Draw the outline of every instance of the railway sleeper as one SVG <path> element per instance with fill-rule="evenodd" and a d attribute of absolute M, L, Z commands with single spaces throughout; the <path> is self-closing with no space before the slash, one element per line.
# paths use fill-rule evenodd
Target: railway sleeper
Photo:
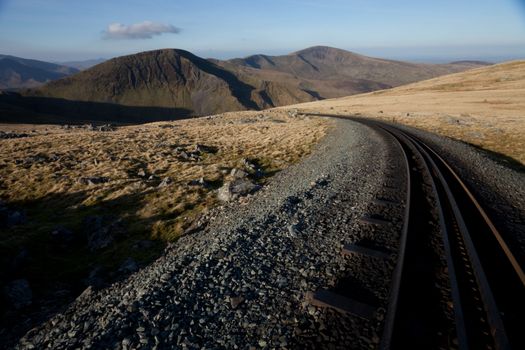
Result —
<path fill-rule="evenodd" d="M 326 289 L 320 289 L 315 292 L 308 292 L 306 298 L 311 305 L 324 308 L 331 308 L 340 312 L 350 314 L 368 320 L 374 319 L 377 309 L 377 307 L 362 302 Z"/>

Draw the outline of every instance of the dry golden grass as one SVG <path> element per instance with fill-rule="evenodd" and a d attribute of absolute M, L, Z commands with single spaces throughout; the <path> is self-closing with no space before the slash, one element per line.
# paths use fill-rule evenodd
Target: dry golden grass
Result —
<path fill-rule="evenodd" d="M 445 76 L 392 89 L 347 97 L 289 106 L 305 112 L 316 112 L 355 115 L 392 120 L 464 141 L 514 159 L 525 165 L 525 99 L 525 61 L 515 61 Z"/>
<path fill-rule="evenodd" d="M 70 201 L 70 207 L 86 207 L 123 202 L 125 206 L 122 215 L 135 216 L 142 220 L 180 217 L 187 210 L 213 202 L 215 197 L 214 191 L 197 186 L 190 186 L 188 182 L 202 178 L 211 183 L 220 184 L 232 168 L 241 167 L 241 159 L 246 158 L 257 160 L 269 174 L 279 170 L 303 157 L 323 135 L 327 126 L 326 122 L 313 119 L 293 119 L 280 112 L 263 113 L 244 112 L 240 113 L 230 113 L 215 117 L 123 127 L 113 132 L 98 132 L 79 130 L 66 131 L 57 127 L 47 127 L 47 135 L 1 141 L 0 170 L 0 197 L 9 202 L 32 202 L 51 197 L 65 195 L 69 198 L 82 198 Z M 196 144 L 217 147 L 217 154 L 205 153 L 201 162 L 180 160 L 175 147 L 190 148 Z M 142 169 L 148 175 L 153 175 L 161 179 L 169 176 L 173 182 L 167 188 L 157 188 L 158 181 L 147 181 L 136 174 Z M 92 185 L 81 184 L 78 180 L 85 177 L 106 177 L 111 180 L 107 183 Z M 27 167 L 15 162 L 39 155 L 45 158 L 54 157 L 56 161 L 38 161 Z M 141 201 L 135 212 L 128 212 L 128 198 L 136 198 Z"/>

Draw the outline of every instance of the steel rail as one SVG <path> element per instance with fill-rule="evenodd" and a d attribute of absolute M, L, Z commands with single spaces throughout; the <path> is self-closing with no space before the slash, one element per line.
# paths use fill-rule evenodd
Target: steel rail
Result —
<path fill-rule="evenodd" d="M 411 139 L 414 144 L 427 159 L 431 163 L 432 167 L 446 194 L 448 202 L 451 207 L 460 232 L 467 250 L 482 298 L 493 338 L 497 349 L 510 349 L 510 345 L 501 316 L 500 311 L 498 307 L 487 277 L 481 263 L 479 255 L 472 240 L 472 236 L 468 228 L 463 215 L 449 184 L 433 158 L 421 147 L 423 143 L 404 133 L 402 134 Z M 466 349 L 471 348 L 468 344 L 468 339 L 463 339 L 462 346 Z M 457 285 L 459 281 L 451 281 L 451 283 Z M 426 149 L 430 149 L 426 144 Z"/>
<path fill-rule="evenodd" d="M 525 286 L 525 272 L 512 251 L 483 208 L 466 185 L 459 176 L 447 162 L 434 150 L 422 141 L 412 136 L 419 143 L 425 147 L 428 151 L 432 153 L 434 157 L 438 159 L 447 169 L 464 191 L 483 218 L 485 222 L 498 242 L 507 259 L 514 269 L 523 286 Z"/>
<path fill-rule="evenodd" d="M 399 140 L 394 139 L 397 144 L 402 151 L 406 171 L 407 191 L 405 203 L 404 220 L 400 240 L 400 247 L 398 251 L 398 260 L 393 274 L 392 283 L 390 288 L 391 292 L 387 309 L 387 314 L 384 326 L 382 339 L 379 348 L 383 350 L 390 349 L 396 319 L 398 312 L 398 304 L 402 277 L 406 251 L 406 245 L 408 236 L 410 208 L 412 191 L 411 184 L 410 166 L 407 154 L 404 152 L 403 147 Z"/>
<path fill-rule="evenodd" d="M 387 123 L 363 119 L 326 114 L 318 115 L 323 116 L 354 120 L 375 129 L 380 129 L 390 134 L 401 149 L 407 168 L 408 190 L 412 188 L 407 149 L 417 158 L 424 171 L 419 173 L 430 181 L 444 246 L 453 303 L 456 331 L 460 350 L 477 349 L 481 346 L 490 349 L 507 350 L 516 345 L 520 348 L 523 342 L 519 323 L 523 320 L 525 289 L 525 274 L 520 262 L 504 238 L 468 187 L 454 170 L 434 149 L 417 137 Z M 385 350 L 395 346 L 396 317 L 402 311 L 398 304 L 402 290 L 402 280 L 407 251 L 407 237 L 414 235 L 410 231 L 410 193 L 408 193 L 405 211 L 405 219 L 401 235 L 397 264 L 393 272 L 387 312 L 380 349 Z"/>
<path fill-rule="evenodd" d="M 467 333 L 461 305 L 460 292 L 457 283 L 451 283 L 451 292 L 456 311 L 454 315 L 455 319 L 459 345 L 460 349 L 467 349 Z M 445 221 L 445 217 L 439 196 L 435 195 L 437 212 L 440 223 L 440 228 L 443 240 L 449 275 L 451 280 L 456 280 L 456 273 L 451 251 L 448 230 Z M 385 329 L 389 329 L 388 333 L 384 331 L 380 347 L 381 350 L 391 349 L 393 323 L 396 315 L 391 315 L 385 322 Z M 404 143 L 411 144 L 420 158 L 425 172 L 430 175 L 431 171 L 427 161 L 420 152 L 417 152 L 417 147 L 404 136 Z M 407 155 L 401 144 L 400 137 L 393 131 L 387 127 L 381 125 L 380 128 L 384 130 L 394 138 L 399 145 L 406 159 Z M 429 178 L 433 192 L 437 194 L 438 190 L 434 178 L 429 175 Z M 407 214 L 405 218 L 405 222 L 409 222 L 410 208 L 407 207 Z M 400 278 L 400 276 L 393 276 L 393 278 Z M 399 290 L 394 292 L 399 295 Z M 394 313 L 398 308 L 393 308 Z M 389 309 L 389 313 L 392 311 Z"/>
<path fill-rule="evenodd" d="M 488 279 L 470 232 L 466 223 L 464 215 L 448 182 L 436 161 L 440 162 L 452 174 L 454 179 L 468 196 L 484 220 L 484 224 L 488 227 L 500 244 L 505 256 L 511 264 L 518 278 L 522 281 L 522 270 L 512 253 L 504 241 L 502 237 L 467 187 L 447 163 L 429 146 L 423 142 L 401 131 L 389 127 L 381 126 L 400 140 L 400 136 L 406 139 L 416 148 L 423 157 L 424 161 L 429 163 L 435 178 L 439 181 L 446 195 L 448 203 L 452 209 L 454 219 L 457 224 L 471 264 L 482 299 L 492 338 L 497 349 L 510 349 L 511 345 L 497 304 Z M 464 322 L 465 315 L 461 307 L 462 303 L 458 291 L 459 282 L 454 280 L 454 259 L 449 255 L 450 251 L 448 235 L 445 224 L 442 229 L 449 270 L 449 276 L 451 283 L 459 345 L 462 350 L 471 348 L 469 339 Z M 442 203 L 436 202 L 441 217 L 443 214 Z M 439 199 L 439 193 L 435 192 L 435 196 Z M 436 189 L 435 184 L 432 189 Z"/>

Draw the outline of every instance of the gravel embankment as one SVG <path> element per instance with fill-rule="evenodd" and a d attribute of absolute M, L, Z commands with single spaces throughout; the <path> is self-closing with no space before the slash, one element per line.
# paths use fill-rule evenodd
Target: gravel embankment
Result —
<path fill-rule="evenodd" d="M 376 320 L 367 321 L 312 307 L 305 302 L 306 292 L 329 287 L 344 279 L 383 307 L 386 299 L 389 273 L 393 267 L 393 261 L 379 263 L 356 257 L 346 258 L 341 253 L 342 244 L 373 238 L 373 233 L 366 230 L 358 219 L 370 209 L 370 203 L 401 170 L 395 149 L 377 133 L 358 123 L 338 120 L 335 127 L 310 156 L 300 163 L 276 175 L 265 188 L 254 195 L 244 204 L 235 203 L 209 212 L 210 223 L 205 230 L 184 237 L 167 249 L 165 255 L 127 280 L 100 291 L 85 291 L 69 309 L 40 327 L 29 332 L 18 344 L 18 348 L 192 348 L 313 348 L 321 344 L 325 347 L 369 349 L 379 342 L 379 328 L 384 312 L 379 312 Z M 397 236 L 393 234 L 381 238 L 375 243 L 395 251 Z"/>

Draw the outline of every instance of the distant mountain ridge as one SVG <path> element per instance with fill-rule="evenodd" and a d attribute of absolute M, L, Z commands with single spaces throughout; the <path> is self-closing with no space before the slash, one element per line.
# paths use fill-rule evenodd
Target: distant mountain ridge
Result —
<path fill-rule="evenodd" d="M 174 49 L 155 50 L 111 59 L 74 75 L 50 82 L 40 88 L 23 91 L 21 97 L 32 98 L 32 108 L 53 112 L 53 108 L 44 108 L 40 105 L 47 99 L 52 100 L 54 105 L 59 104 L 63 113 L 72 113 L 70 118 L 81 117 L 82 111 L 74 107 L 75 102 L 89 103 L 90 116 L 110 117 L 107 108 L 112 105 L 121 106 L 119 118 L 126 118 L 126 114 L 131 113 L 134 118 L 148 118 L 152 120 L 192 115 L 206 115 L 230 111 L 266 108 L 362 93 L 401 85 L 479 66 L 477 63 L 465 63 L 440 65 L 418 64 L 373 58 L 330 47 L 314 47 L 282 56 L 255 55 L 240 59 L 224 60 L 204 59 L 184 50 Z M 150 107 L 151 115 L 143 116 L 143 110 Z M 95 104 L 104 105 L 100 114 Z M 24 108 L 22 100 L 18 99 L 20 108 Z M 155 110 L 163 116 L 155 115 Z"/>
<path fill-rule="evenodd" d="M 47 82 L 65 77 L 78 72 L 78 70 L 74 68 L 37 60 L 28 59 L 7 55 L 0 55 L 0 89 L 8 89 L 30 87 L 36 87 L 44 84 Z"/>
<path fill-rule="evenodd" d="M 101 58 L 96 58 L 98 59 L 94 59 L 82 60 L 75 61 L 55 62 L 58 64 L 65 66 L 74 68 L 78 70 L 84 70 L 92 67 L 101 63 L 105 62 L 107 59 Z"/>
<path fill-rule="evenodd" d="M 264 72 L 280 72 L 300 80 L 300 84 L 317 93 L 324 98 L 333 98 L 398 86 L 443 75 L 483 66 L 489 64 L 482 62 L 465 61 L 446 64 L 421 64 L 374 58 L 335 48 L 323 46 L 315 46 L 303 50 L 280 56 L 255 55 L 240 59 L 229 60 L 222 64 L 229 68 L 240 67 L 245 69 L 252 73 L 264 76 Z"/>

